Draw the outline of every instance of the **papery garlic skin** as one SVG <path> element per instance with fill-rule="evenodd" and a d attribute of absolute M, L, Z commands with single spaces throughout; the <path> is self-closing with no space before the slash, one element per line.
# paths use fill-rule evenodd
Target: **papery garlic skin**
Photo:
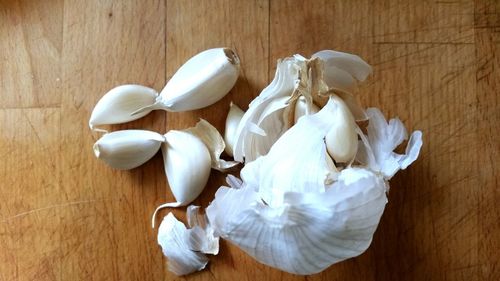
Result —
<path fill-rule="evenodd" d="M 352 161 L 356 155 L 358 144 L 356 130 L 357 126 L 355 122 L 354 117 L 345 104 L 339 97 L 332 95 L 331 99 L 336 107 L 334 117 L 335 121 L 332 125 L 325 137 L 326 148 L 330 156 L 338 163 L 348 163 Z"/>
<path fill-rule="evenodd" d="M 100 159 L 113 168 L 125 170 L 132 169 L 143 164 L 153 157 L 158 151 L 161 145 L 165 140 L 164 136 L 155 132 L 144 130 L 123 130 L 105 134 L 94 144 L 93 148 L 95 156 Z"/>
<path fill-rule="evenodd" d="M 200 121 L 193 127 L 189 128 L 184 131 L 189 133 L 200 139 L 204 143 L 208 150 L 210 154 L 211 160 L 211 168 L 222 172 L 235 166 L 239 163 L 238 162 L 232 161 L 227 161 L 220 158 L 220 157 L 226 146 L 224 140 L 220 134 L 217 129 L 204 119 L 200 119 Z"/>
<path fill-rule="evenodd" d="M 203 253 L 196 252 L 190 249 L 189 236 L 190 238 L 189 230 L 179 221 L 175 217 L 172 213 L 169 213 L 163 220 L 159 227 L 157 240 L 159 245 L 162 247 L 163 254 L 168 258 L 168 270 L 179 276 L 180 276 L 192 273 L 204 269 L 209 260 Z"/>
<path fill-rule="evenodd" d="M 189 59 L 185 64 L 181 66 L 168 82 L 159 95 L 155 102 L 133 113 L 138 114 L 148 110 L 162 109 L 173 112 L 188 111 L 203 108 L 213 104 L 225 96 L 235 84 L 239 75 L 240 61 L 235 51 L 228 48 L 214 48 L 202 52 Z"/>
<path fill-rule="evenodd" d="M 132 113 L 145 106 L 152 104 L 158 96 L 157 91 L 151 88 L 139 85 L 129 84 L 131 85 L 122 85 L 114 88 L 107 92 L 97 103 L 93 110 L 89 121 L 89 125 L 92 130 L 96 127 L 94 126 L 124 123 L 138 119 L 148 114 L 152 110 L 146 110 L 138 114 L 132 115 Z"/>
<path fill-rule="evenodd" d="M 387 122 L 380 110 L 376 108 L 370 108 L 366 111 L 369 118 L 369 123 L 367 129 L 367 136 L 362 135 L 362 141 L 360 147 L 360 152 L 356 157 L 359 162 L 363 163 L 372 170 L 382 173 L 387 180 L 391 178 L 401 169 L 405 169 L 413 162 L 417 159 L 421 148 L 423 144 L 421 131 L 414 131 L 411 135 L 406 148 L 405 154 L 401 155 L 394 152 L 397 146 L 401 144 L 404 140 L 408 139 L 408 134 L 402 122 L 397 118 L 391 119 Z"/>
<path fill-rule="evenodd" d="M 187 132 L 175 130 L 171 130 L 165 134 L 166 142 L 162 144 L 162 152 L 164 159 L 165 171 L 169 186 L 177 202 L 165 204 L 159 207 L 175 207 L 188 205 L 202 192 L 208 180 L 211 168 L 211 159 L 209 151 L 203 142 L 198 138 Z"/>
<path fill-rule="evenodd" d="M 288 118 L 284 118 L 285 109 L 289 105 L 288 100 L 297 88 L 299 82 L 297 79 L 300 70 L 304 71 L 307 62 L 294 58 L 286 58 L 277 62 L 278 63 L 274 79 L 261 93 L 258 97 L 251 102 L 247 111 L 246 111 L 239 124 L 236 133 L 236 140 L 233 147 L 234 159 L 240 162 L 250 162 L 267 153 L 272 144 L 278 139 L 281 134 L 289 128 L 291 124 L 287 122 Z"/>
<path fill-rule="evenodd" d="M 372 72 L 372 67 L 359 57 L 359 56 L 347 53 L 330 50 L 323 50 L 313 54 L 312 58 L 320 58 L 324 63 L 324 79 L 329 87 L 345 92 L 351 92 L 357 87 L 357 81 L 364 81 L 368 75 Z"/>
<path fill-rule="evenodd" d="M 225 126 L 224 137 L 225 145 L 226 143 L 225 151 L 228 155 L 233 156 L 233 149 L 236 137 L 236 132 L 239 124 L 245 112 L 238 107 L 238 106 L 231 102 L 230 105 L 230 109 L 226 119 Z"/>

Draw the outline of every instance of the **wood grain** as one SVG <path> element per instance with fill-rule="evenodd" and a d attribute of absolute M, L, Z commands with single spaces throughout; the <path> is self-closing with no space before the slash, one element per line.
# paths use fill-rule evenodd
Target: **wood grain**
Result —
<path fill-rule="evenodd" d="M 0 1 L 0 200 L 0 280 L 361 280 L 500 280 L 500 230 L 499 185 L 500 171 L 496 162 L 500 157 L 500 2 L 483 0 L 438 1 L 382 0 L 327 1 L 269 0 L 236 1 L 220 0 L 77 1 L 73 0 L 19 1 Z M 135 83 L 159 89 L 188 58 L 205 49 L 220 46 L 235 47 L 242 61 L 242 72 L 235 88 L 223 99 L 209 108 L 183 113 L 154 112 L 142 119 L 108 129 L 141 128 L 162 132 L 190 127 L 203 117 L 222 131 L 230 100 L 244 108 L 273 79 L 276 59 L 298 53 L 308 56 L 320 49 L 335 49 L 359 54 L 374 67 L 373 76 L 355 92 L 362 105 L 380 107 L 387 116 L 398 116 L 410 130 L 419 129 L 424 132 L 424 145 L 419 161 L 392 179 L 388 205 L 370 248 L 360 256 L 335 265 L 320 274 L 304 277 L 287 274 L 260 264 L 229 243 L 222 241 L 220 254 L 214 257 L 206 270 L 186 277 L 176 277 L 166 270 L 166 261 L 156 243 L 156 231 L 149 228 L 150 216 L 156 205 L 173 199 L 167 185 L 160 154 L 144 165 L 131 171 L 114 171 L 93 157 L 91 146 L 100 135 L 91 133 L 87 124 L 91 110 L 103 93 L 120 84 Z M 224 183 L 224 175 L 213 172 L 205 192 L 193 203 L 207 207 L 218 187 Z M 175 210 L 175 215 L 184 220 L 185 210 Z"/>

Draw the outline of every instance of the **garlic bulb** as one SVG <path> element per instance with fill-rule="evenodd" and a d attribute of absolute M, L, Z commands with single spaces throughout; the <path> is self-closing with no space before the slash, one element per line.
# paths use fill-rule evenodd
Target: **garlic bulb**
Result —
<path fill-rule="evenodd" d="M 358 145 L 356 129 L 357 126 L 353 116 L 346 105 L 339 97 L 332 95 L 331 99 L 334 103 L 336 107 L 335 114 L 335 121 L 325 137 L 326 146 L 329 154 L 336 162 L 344 163 L 348 163 L 352 161 L 356 154 Z"/>
<path fill-rule="evenodd" d="M 95 126 L 103 125 L 124 123 L 138 119 L 151 112 L 146 110 L 138 114 L 132 115 L 132 113 L 154 102 L 158 95 L 156 90 L 140 85 L 123 85 L 114 88 L 105 94 L 97 103 L 92 112 L 89 122 L 90 129 L 104 131 L 99 129 L 95 129 Z"/>
<path fill-rule="evenodd" d="M 153 157 L 160 148 L 161 145 L 165 140 L 164 136 L 155 132 L 143 130 L 123 130 L 105 134 L 94 144 L 93 148 L 95 156 L 114 168 L 119 169 L 132 169 L 141 165 Z"/>
<path fill-rule="evenodd" d="M 227 48 L 217 48 L 204 51 L 196 55 L 183 64 L 168 82 L 154 103 L 138 110 L 132 114 L 137 114 L 156 109 L 161 109 L 174 112 L 193 110 L 209 106 L 216 102 L 226 95 L 236 83 L 239 73 L 240 62 L 238 56 L 234 50 Z"/>
<path fill-rule="evenodd" d="M 166 141 L 162 145 L 162 151 L 164 159 L 165 171 L 169 186 L 177 202 L 164 204 L 159 208 L 168 207 L 172 207 L 185 206 L 194 200 L 202 191 L 207 183 L 211 167 L 211 159 L 209 151 L 205 145 L 200 139 L 189 133 L 182 131 L 172 130 L 165 134 Z"/>
<path fill-rule="evenodd" d="M 238 106 L 231 102 L 230 105 L 230 109 L 226 119 L 224 135 L 224 139 L 226 146 L 225 151 L 228 155 L 233 156 L 233 149 L 236 135 L 236 131 L 239 124 L 244 113 Z"/>

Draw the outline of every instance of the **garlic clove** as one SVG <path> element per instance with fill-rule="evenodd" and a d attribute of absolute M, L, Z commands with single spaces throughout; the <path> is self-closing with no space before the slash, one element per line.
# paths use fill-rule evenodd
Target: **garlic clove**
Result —
<path fill-rule="evenodd" d="M 202 119 L 193 127 L 189 128 L 184 131 L 194 135 L 194 136 L 199 138 L 203 142 L 207 148 L 210 154 L 211 158 L 211 166 L 212 168 L 222 172 L 235 166 L 239 163 L 235 161 L 227 161 L 219 158 L 225 148 L 224 140 L 220 134 L 215 127 L 213 127 L 210 123 L 203 119 Z"/>
<path fill-rule="evenodd" d="M 114 168 L 123 170 L 132 169 L 141 165 L 146 162 L 154 156 L 160 148 L 161 145 L 165 140 L 164 136 L 155 132 L 143 130 L 123 130 L 105 134 L 94 144 L 93 148 L 95 156 Z"/>
<path fill-rule="evenodd" d="M 178 70 L 168 82 L 155 102 L 134 112 L 133 114 L 141 114 L 145 111 L 156 109 L 162 109 L 174 112 L 194 110 L 206 107 L 213 104 L 218 101 L 228 93 L 235 84 L 239 75 L 240 61 L 235 51 L 228 48 L 215 48 L 201 52 L 190 59 L 183 65 Z"/>
<path fill-rule="evenodd" d="M 179 276 L 180 276 L 195 272 L 204 269 L 208 262 L 208 258 L 202 253 L 197 252 L 190 249 L 190 231 L 186 228 L 182 222 L 178 221 L 172 213 L 169 213 L 163 220 L 159 227 L 157 240 L 162 249 L 163 253 L 168 259 L 168 270 Z"/>
<path fill-rule="evenodd" d="M 306 98 L 302 96 L 297 99 L 294 110 L 294 123 L 297 123 L 299 118 L 306 115 L 313 114 L 317 113 L 320 110 L 318 106 L 317 106 L 313 103 L 308 104 Z"/>
<path fill-rule="evenodd" d="M 311 57 L 313 58 L 317 57 L 324 61 L 324 79 L 329 87 L 343 91 L 350 92 L 357 86 L 357 81 L 364 81 L 368 75 L 372 72 L 372 67 L 358 56 L 352 54 L 329 50 L 324 50 L 316 53 Z"/>
<path fill-rule="evenodd" d="M 165 171 L 170 188 L 177 202 L 163 205 L 165 207 L 172 207 L 185 206 L 194 200 L 203 190 L 209 178 L 211 166 L 211 156 L 205 144 L 197 137 L 187 132 L 175 130 L 172 130 L 165 134 L 166 142 L 162 144 L 162 151 L 164 159 Z"/>
<path fill-rule="evenodd" d="M 124 123 L 138 119 L 148 114 L 151 110 L 146 110 L 140 113 L 141 114 L 132 115 L 133 112 L 154 102 L 158 95 L 157 90 L 143 86 L 130 84 L 132 85 L 122 85 L 112 89 L 101 98 L 93 109 L 89 122 L 90 129 L 99 130 L 101 129 L 95 129 L 95 126 L 103 125 Z"/>
<path fill-rule="evenodd" d="M 233 149 L 236 136 L 236 131 L 241 120 L 245 112 L 238 107 L 238 106 L 231 102 L 230 105 L 230 109 L 228 115 L 226 119 L 224 135 L 224 139 L 226 146 L 225 151 L 228 155 L 233 156 Z"/>
<path fill-rule="evenodd" d="M 357 152 L 358 144 L 356 129 L 357 125 L 352 114 L 344 102 L 338 97 L 333 94 L 330 98 L 333 102 L 336 108 L 335 109 L 334 121 L 325 138 L 326 147 L 329 154 L 337 163 L 350 163 L 354 158 Z"/>

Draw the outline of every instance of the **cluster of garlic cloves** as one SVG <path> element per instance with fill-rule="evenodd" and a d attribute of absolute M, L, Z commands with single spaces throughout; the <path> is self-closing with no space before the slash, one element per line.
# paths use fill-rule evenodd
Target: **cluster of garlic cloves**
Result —
<path fill-rule="evenodd" d="M 317 273 L 336 263 L 363 253 L 369 246 L 385 208 L 390 179 L 401 169 L 405 169 L 417 159 L 422 145 L 422 132 L 414 131 L 409 136 L 402 122 L 396 118 L 387 121 L 381 111 L 375 108 L 363 109 L 352 93 L 372 71 L 372 67 L 356 55 L 324 49 L 308 58 L 298 55 L 278 60 L 274 79 L 250 104 L 245 112 L 231 102 L 223 136 L 209 123 L 202 119 L 193 127 L 181 130 L 171 130 L 164 134 L 142 130 L 129 130 L 107 133 L 94 144 L 94 155 L 116 169 L 132 169 L 146 162 L 161 149 L 168 183 L 176 201 L 159 205 L 152 217 L 153 228 L 157 212 L 163 208 L 187 206 L 202 192 L 212 169 L 226 173 L 241 163 L 240 179 L 230 174 L 226 179 L 228 186 L 221 186 L 203 216 L 197 206 L 187 207 L 188 228 L 171 213 L 164 217 L 158 229 L 158 242 L 168 260 L 168 269 L 178 276 L 204 269 L 209 260 L 206 254 L 218 254 L 220 238 L 226 239 L 260 262 L 287 272 L 302 275 Z M 197 109 L 210 105 L 221 99 L 235 85 L 239 70 L 239 58 L 231 49 L 219 48 L 205 51 L 193 57 L 178 70 L 160 93 L 150 88 L 138 85 L 125 85 L 114 88 L 98 102 L 88 124 L 95 131 L 105 131 L 95 126 L 122 123 L 137 119 L 156 109 L 173 112 Z M 405 154 L 398 154 L 393 150 L 408 139 Z M 220 159 L 224 150 L 234 161 Z M 361 130 L 359 121 L 367 121 L 367 127 Z"/>
<path fill-rule="evenodd" d="M 232 89 L 236 82 L 239 74 L 240 62 L 236 52 L 228 48 L 215 48 L 201 52 L 190 59 L 183 65 L 178 70 L 166 84 L 164 88 L 159 94 L 156 90 L 140 85 L 124 85 L 113 88 L 98 101 L 90 117 L 89 125 L 92 130 L 106 131 L 95 127 L 102 125 L 120 124 L 138 119 L 155 110 L 160 109 L 173 112 L 188 111 L 207 107 L 218 101 Z"/>
<path fill-rule="evenodd" d="M 233 161 L 225 161 L 219 157 L 226 147 L 223 138 L 216 129 L 205 120 L 201 120 L 195 127 L 184 130 L 170 130 L 165 134 L 144 130 L 124 130 L 111 132 L 98 128 L 98 126 L 123 123 L 139 119 L 155 109 L 161 109 L 173 112 L 193 110 L 208 106 L 216 102 L 229 92 L 236 82 L 239 74 L 239 59 L 236 53 L 228 48 L 217 48 L 204 51 L 194 56 L 179 68 L 160 93 L 151 88 L 132 84 L 115 87 L 103 96 L 97 103 L 90 117 L 89 125 L 92 130 L 105 133 L 93 146 L 95 156 L 114 168 L 124 170 L 136 168 L 149 160 L 161 149 L 168 183 L 176 202 L 166 203 L 158 207 L 153 216 L 153 226 L 156 213 L 160 208 L 185 206 L 193 201 L 202 191 L 206 184 L 212 168 L 223 172 L 239 163 Z"/>

